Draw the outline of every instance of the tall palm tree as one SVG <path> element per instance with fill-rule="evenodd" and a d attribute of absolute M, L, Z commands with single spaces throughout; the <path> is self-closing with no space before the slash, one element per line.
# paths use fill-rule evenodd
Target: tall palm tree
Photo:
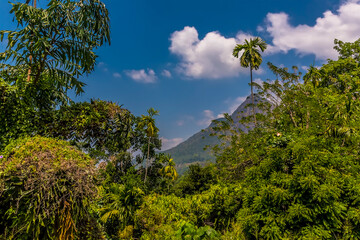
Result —
<path fill-rule="evenodd" d="M 242 54 L 240 58 L 240 65 L 243 67 L 250 67 L 251 88 L 252 108 L 255 127 L 256 125 L 256 121 L 255 108 L 253 90 L 253 86 L 252 71 L 253 69 L 257 70 L 261 64 L 262 62 L 262 58 L 259 50 L 261 50 L 261 52 L 264 52 L 267 47 L 267 45 L 265 41 L 259 37 L 254 37 L 256 38 L 250 38 L 250 40 L 245 39 L 245 40 L 244 44 L 237 44 L 234 49 L 233 52 L 233 56 L 239 59 L 239 55 L 242 51 Z"/>
<path fill-rule="evenodd" d="M 148 138 L 147 155 L 145 171 L 144 184 L 146 181 L 148 169 L 148 165 L 150 152 L 150 147 L 151 139 L 159 130 L 155 125 L 155 119 L 153 118 L 155 115 L 159 115 L 159 111 L 153 109 L 153 108 L 149 108 L 151 109 L 148 109 L 148 115 L 142 115 L 141 119 L 138 125 L 138 126 L 140 129 L 144 129 L 147 137 Z"/>

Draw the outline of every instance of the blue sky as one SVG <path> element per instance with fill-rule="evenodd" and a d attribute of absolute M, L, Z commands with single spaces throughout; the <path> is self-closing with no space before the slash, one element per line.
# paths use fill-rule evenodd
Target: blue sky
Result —
<path fill-rule="evenodd" d="M 168 148 L 186 139 L 209 124 L 210 120 L 225 112 L 230 112 L 238 106 L 250 92 L 249 81 L 249 69 L 242 69 L 237 60 L 231 56 L 231 52 L 236 43 L 242 43 L 244 39 L 253 36 L 261 36 L 270 46 L 264 54 L 262 67 L 253 77 L 258 80 L 265 80 L 273 77 L 265 64 L 270 61 L 276 65 L 291 67 L 296 64 L 303 73 L 310 64 L 321 65 L 328 58 L 336 58 L 336 53 L 332 50 L 334 37 L 346 41 L 353 41 L 360 38 L 360 1 L 318 0 L 255 0 L 251 1 L 229 0 L 126 0 L 116 1 L 104 0 L 111 16 L 111 46 L 103 46 L 96 51 L 99 56 L 97 68 L 91 75 L 81 78 L 87 84 L 84 95 L 73 99 L 77 101 L 85 101 L 96 98 L 117 102 L 137 115 L 144 114 L 148 108 L 153 107 L 161 112 L 157 119 L 164 147 Z M 9 12 L 11 6 L 5 1 L 0 2 L 0 29 L 16 29 Z M 48 0 L 40 0 L 40 6 L 44 6 Z"/>

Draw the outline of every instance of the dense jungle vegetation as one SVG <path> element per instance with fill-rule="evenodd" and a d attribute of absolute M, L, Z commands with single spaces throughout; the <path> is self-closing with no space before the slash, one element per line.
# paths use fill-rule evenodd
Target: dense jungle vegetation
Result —
<path fill-rule="evenodd" d="M 310 66 L 306 74 L 301 74 L 296 67 L 289 69 L 268 64 L 275 77 L 261 84 L 250 81 L 263 100 L 255 106 L 260 109 L 261 114 L 250 105 L 254 114 L 241 120 L 253 127 L 246 133 L 236 128 L 229 116 L 214 127 L 215 134 L 222 142 L 212 148 L 217 162 L 206 166 L 192 165 L 184 175 L 179 178 L 172 157 L 159 152 L 161 145 L 155 120 L 158 112 L 151 108 L 145 115 L 137 116 L 115 103 L 101 100 L 74 103 L 69 97 L 68 91 L 82 92 L 84 84 L 79 78 L 92 72 L 96 64 L 95 49 L 110 42 L 109 12 L 100 0 L 50 0 L 45 10 L 25 3 L 13 3 L 11 11 L 19 27 L 14 31 L 0 31 L 0 38 L 7 41 L 6 51 L 0 55 L 0 239 L 247 239 L 360 239 L 360 40 L 350 43 L 335 40 L 335 49 L 339 52 L 338 60 L 330 60 L 320 67 Z M 260 51 L 266 50 L 266 44 L 260 39 L 252 39 L 234 49 L 244 67 L 256 70 L 261 63 Z M 247 52 L 245 45 L 256 50 L 240 57 L 242 51 Z"/>

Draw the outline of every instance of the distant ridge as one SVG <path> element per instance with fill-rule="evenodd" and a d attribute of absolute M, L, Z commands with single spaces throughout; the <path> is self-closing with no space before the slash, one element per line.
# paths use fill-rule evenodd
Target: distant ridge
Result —
<path fill-rule="evenodd" d="M 164 152 L 171 155 L 175 162 L 180 173 L 184 171 L 190 164 L 197 163 L 203 164 L 209 161 L 213 161 L 216 159 L 211 155 L 210 150 L 204 150 L 206 145 L 213 146 L 219 143 L 219 140 L 214 136 L 210 136 L 211 130 L 215 123 L 211 123 L 208 127 L 203 130 L 196 133 L 192 136 L 183 142 L 172 148 L 165 151 Z M 254 126 L 250 124 L 248 127 L 238 122 L 241 118 L 249 116 L 252 114 L 252 107 L 247 107 L 251 102 L 251 96 L 248 96 L 244 102 L 231 114 L 232 119 L 234 120 L 234 124 L 242 130 L 246 132 L 248 131 L 248 129 Z M 259 102 L 262 99 L 257 95 L 255 93 L 254 98 L 255 104 Z M 215 119 L 221 122 L 224 118 Z M 261 112 L 257 109 L 254 110 L 258 113 Z"/>

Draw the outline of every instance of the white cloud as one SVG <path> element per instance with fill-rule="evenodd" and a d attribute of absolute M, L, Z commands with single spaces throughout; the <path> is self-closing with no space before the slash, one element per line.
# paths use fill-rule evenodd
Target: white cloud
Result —
<path fill-rule="evenodd" d="M 181 58 L 181 62 L 179 65 L 179 71 L 189 78 L 217 79 L 238 76 L 240 72 L 247 72 L 247 70 L 240 67 L 239 60 L 233 57 L 232 54 L 233 49 L 237 43 L 242 42 L 241 39 L 251 36 L 243 33 L 239 33 L 236 38 L 226 38 L 218 32 L 210 32 L 200 41 L 197 30 L 193 27 L 186 26 L 183 30 L 174 32 L 171 36 L 171 45 L 169 49 L 173 54 L 177 55 Z"/>
<path fill-rule="evenodd" d="M 200 126 L 206 126 L 206 127 L 210 125 L 212 121 L 212 120 L 216 119 L 214 112 L 210 110 L 205 110 L 202 112 L 203 118 L 201 120 L 197 121 L 197 124 Z"/>
<path fill-rule="evenodd" d="M 306 73 L 308 71 L 309 67 L 310 66 L 301 66 L 301 69 L 305 71 Z"/>
<path fill-rule="evenodd" d="M 250 34 L 246 33 L 240 31 L 236 36 L 236 42 L 242 44 L 244 43 L 246 39 L 254 38 L 254 36 Z"/>
<path fill-rule="evenodd" d="M 283 52 L 287 53 L 288 51 L 293 49 L 300 54 L 315 54 L 318 59 L 336 58 L 337 53 L 333 48 L 335 38 L 344 41 L 351 42 L 357 40 L 360 36 L 360 0 L 355 1 L 349 1 L 340 6 L 338 10 L 334 13 L 330 11 L 324 12 L 323 16 L 318 18 L 314 26 L 304 25 L 291 26 L 289 22 L 289 16 L 285 13 L 267 13 L 267 19 L 268 23 L 266 30 L 273 38 L 273 46 L 269 46 L 267 53 Z"/>
<path fill-rule="evenodd" d="M 160 138 L 162 142 L 162 149 L 160 150 L 164 151 L 167 150 L 176 146 L 185 140 L 183 138 L 179 138 L 167 139 L 163 137 Z"/>
<path fill-rule="evenodd" d="M 125 73 L 128 76 L 132 79 L 137 82 L 144 83 L 155 83 L 157 78 L 155 72 L 151 69 L 147 69 L 147 71 L 143 69 L 139 70 L 126 70 Z"/>
<path fill-rule="evenodd" d="M 263 26 L 258 26 L 257 29 L 258 32 L 264 32 L 265 30 Z"/>
<path fill-rule="evenodd" d="M 263 86 L 263 82 L 265 82 L 260 78 L 255 78 L 253 81 L 261 86 Z M 254 92 L 256 90 L 255 86 L 254 88 Z"/>
<path fill-rule="evenodd" d="M 222 114 L 217 114 L 216 119 L 223 118 L 224 118 L 224 113 L 220 113 Z"/>
<path fill-rule="evenodd" d="M 230 115 L 246 100 L 247 96 L 240 96 L 234 99 L 228 99 L 225 101 L 223 102 L 228 106 L 227 108 L 223 113 L 215 114 L 214 111 L 210 110 L 204 110 L 202 113 L 202 118 L 196 122 L 198 126 L 206 127 L 210 125 L 212 121 L 213 120 L 217 119 L 222 118 L 224 117 L 224 113 L 229 113 Z M 258 80 L 259 82 L 259 79 L 255 79 Z"/>
<path fill-rule="evenodd" d="M 227 113 L 231 114 L 246 100 L 247 96 L 240 96 L 235 99 L 233 100 L 229 100 L 225 101 L 228 102 L 230 105 L 228 109 L 228 112 Z"/>
<path fill-rule="evenodd" d="M 113 77 L 117 78 L 121 78 L 121 74 L 117 72 L 115 72 L 114 74 L 113 72 Z"/>
<path fill-rule="evenodd" d="M 173 77 L 172 76 L 171 72 L 165 69 L 164 69 L 161 74 L 163 76 L 169 78 Z"/>

